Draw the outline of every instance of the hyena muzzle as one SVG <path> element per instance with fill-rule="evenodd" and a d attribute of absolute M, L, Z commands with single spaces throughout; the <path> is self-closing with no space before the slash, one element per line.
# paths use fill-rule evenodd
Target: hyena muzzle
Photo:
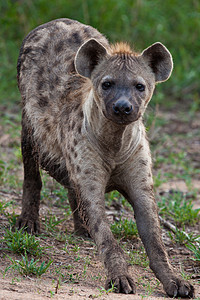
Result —
<path fill-rule="evenodd" d="M 40 231 L 39 214 L 40 193 L 42 186 L 39 167 L 45 170 L 60 183 L 68 189 L 69 202 L 73 213 L 75 233 L 84 234 L 89 233 L 96 243 L 107 273 L 106 289 L 113 283 L 117 292 L 128 293 L 135 293 L 135 284 L 128 271 L 128 267 L 122 250 L 114 238 L 106 218 L 104 199 L 104 193 L 117 189 L 129 202 L 133 208 L 139 233 L 150 261 L 150 266 L 156 276 L 162 283 L 167 294 L 172 297 L 192 297 L 194 293 L 193 285 L 183 280 L 174 272 L 161 239 L 161 232 L 153 190 L 153 184 L 151 168 L 151 157 L 142 119 L 143 114 L 152 96 L 156 83 L 167 80 L 171 73 L 173 66 L 171 55 L 167 49 L 160 43 L 155 43 L 140 53 L 136 53 L 125 43 L 110 45 L 105 37 L 93 28 L 69 19 L 59 19 L 40 26 L 28 34 L 21 47 L 18 63 L 18 83 L 22 98 L 22 150 L 24 169 L 24 176 L 22 210 L 18 220 L 18 228 L 25 227 L 28 232 L 35 233 Z"/>

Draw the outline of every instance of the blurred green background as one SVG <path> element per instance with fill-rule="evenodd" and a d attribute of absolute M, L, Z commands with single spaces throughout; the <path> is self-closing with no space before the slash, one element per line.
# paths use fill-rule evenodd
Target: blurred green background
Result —
<path fill-rule="evenodd" d="M 188 109 L 197 110 L 200 106 L 199 98 L 200 90 L 199 84 L 200 72 L 200 0 L 194 0 L 119 0 L 55 0 L 0 0 L 0 104 L 7 106 L 20 102 L 20 96 L 17 88 L 16 75 L 16 69 L 17 59 L 21 43 L 24 37 L 35 27 L 50 20 L 65 17 L 75 19 L 81 22 L 92 25 L 105 35 L 112 42 L 121 40 L 130 42 L 137 50 L 141 51 L 154 42 L 159 41 L 166 45 L 173 55 L 174 63 L 174 70 L 171 79 L 166 83 L 157 87 L 156 94 L 153 99 L 153 103 L 159 103 L 162 105 L 187 104 Z"/>

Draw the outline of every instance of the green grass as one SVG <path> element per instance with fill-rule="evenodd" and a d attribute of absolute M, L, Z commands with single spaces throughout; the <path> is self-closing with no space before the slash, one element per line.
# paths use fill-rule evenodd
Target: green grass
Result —
<path fill-rule="evenodd" d="M 120 219 L 119 221 L 115 221 L 112 225 L 111 223 L 111 230 L 115 237 L 122 239 L 132 239 L 138 237 L 138 232 L 136 224 L 133 220 L 123 219 L 125 220 Z"/>
<path fill-rule="evenodd" d="M 5 275 L 7 271 L 12 268 L 20 273 L 20 275 L 26 275 L 24 276 L 31 275 L 35 275 L 38 277 L 39 277 L 45 273 L 46 273 L 51 264 L 52 264 L 53 260 L 49 260 L 47 263 L 43 262 L 41 264 L 37 264 L 39 263 L 39 259 L 35 260 L 34 258 L 29 259 L 27 254 L 25 251 L 25 254 L 20 257 L 22 257 L 21 260 L 15 260 L 13 259 L 8 256 L 8 257 L 12 263 L 12 265 L 6 268 L 5 273 L 4 271 Z"/>
<path fill-rule="evenodd" d="M 142 247 L 138 250 L 126 250 L 124 251 L 128 254 L 129 258 L 129 263 L 132 265 L 138 265 L 144 268 L 145 268 L 149 266 L 149 260 L 147 256 L 143 246 L 140 246 Z"/>
<path fill-rule="evenodd" d="M 100 297 L 104 295 L 109 295 L 107 294 L 115 292 L 116 288 L 117 287 L 115 287 L 113 282 L 110 283 L 110 288 L 106 290 L 106 289 L 102 287 L 99 289 L 98 289 L 100 292 L 101 293 L 97 296 L 95 297 Z"/>
<path fill-rule="evenodd" d="M 195 257 L 190 259 L 194 259 L 192 260 L 197 261 L 200 265 L 200 242 L 195 243 L 197 244 L 191 243 L 189 243 L 185 246 L 190 250 L 191 250 L 194 256 Z"/>
<path fill-rule="evenodd" d="M 10 201 L 6 203 L 7 202 L 1 201 L 0 204 L 0 214 L 4 215 L 7 219 L 10 226 L 12 229 L 16 224 L 17 220 L 17 216 L 14 209 L 15 205 L 14 207 L 14 201 Z M 8 213 L 7 211 L 7 207 L 8 209 L 9 207 L 13 209 L 12 213 Z"/>
<path fill-rule="evenodd" d="M 187 200 L 186 195 L 180 192 L 177 192 L 170 194 L 167 196 L 161 196 L 161 198 L 159 202 L 158 201 L 158 206 L 160 210 L 160 214 L 164 216 L 173 220 L 176 224 L 180 226 L 188 224 L 193 225 L 199 222 L 200 215 L 199 217 L 199 215 L 200 209 L 193 209 L 192 199 L 188 199 Z"/>
<path fill-rule="evenodd" d="M 36 238 L 34 235 L 31 235 L 26 232 L 22 231 L 24 230 L 23 228 L 19 230 L 17 228 L 13 233 L 11 230 L 7 229 L 5 231 L 4 237 L 2 241 L 2 242 L 5 246 L 6 247 L 2 250 L 10 251 L 14 253 L 21 254 L 25 254 L 25 253 L 36 256 L 41 256 L 43 252 L 44 248 L 40 246 L 40 242 Z"/>
<path fill-rule="evenodd" d="M 196 241 L 200 240 L 200 235 L 197 235 L 192 232 L 191 233 L 187 233 L 184 225 L 183 230 L 176 228 L 176 231 L 173 233 L 170 232 L 168 233 L 170 237 L 173 242 L 178 243 L 182 245 L 184 245 L 189 242 L 193 246 Z"/>
<path fill-rule="evenodd" d="M 114 190 L 115 191 L 112 191 L 106 194 L 105 197 L 106 205 L 109 206 L 116 206 L 120 209 L 122 207 L 123 207 L 129 210 L 132 210 L 132 207 L 128 202 L 118 191 Z"/>
<path fill-rule="evenodd" d="M 143 289 L 144 287 L 145 293 L 144 300 L 147 297 L 151 296 L 158 288 L 158 287 L 160 284 L 159 280 L 156 280 L 156 283 L 154 280 L 150 279 L 147 281 L 145 277 L 146 276 L 142 276 L 138 278 L 137 279 L 138 284 L 142 285 Z M 143 299 L 143 295 L 142 298 L 140 299 Z"/>
<path fill-rule="evenodd" d="M 45 219 L 43 223 L 45 227 L 45 231 L 48 233 L 52 233 L 53 232 L 58 231 L 58 225 L 62 223 L 65 220 L 63 219 L 59 220 L 55 215 L 53 215 L 48 217 L 46 216 L 45 215 Z"/>
<path fill-rule="evenodd" d="M 10 191 L 11 187 L 18 191 L 22 189 L 22 183 L 18 175 L 16 177 L 16 173 L 21 170 L 22 166 L 22 162 L 20 144 L 20 137 L 21 127 L 20 123 L 21 117 L 18 113 L 4 112 L 4 110 L 0 112 L 0 128 L 2 128 L 2 135 L 5 139 L 6 143 L 4 147 L 1 147 L 0 156 L 0 185 L 2 190 L 6 191 Z"/>

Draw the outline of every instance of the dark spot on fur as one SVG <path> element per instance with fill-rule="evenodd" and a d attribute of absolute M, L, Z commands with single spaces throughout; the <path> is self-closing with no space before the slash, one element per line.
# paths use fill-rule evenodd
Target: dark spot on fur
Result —
<path fill-rule="evenodd" d="M 95 186 L 91 185 L 89 188 L 89 189 L 91 192 L 95 190 L 96 189 Z"/>
<path fill-rule="evenodd" d="M 78 143 L 78 142 L 75 138 L 73 142 L 74 144 L 75 147 Z"/>
<path fill-rule="evenodd" d="M 71 164 L 71 172 L 74 173 L 75 172 L 75 168 L 74 164 Z"/>
<path fill-rule="evenodd" d="M 147 181 L 147 178 L 142 178 L 141 181 L 143 183 Z"/>
<path fill-rule="evenodd" d="M 60 134 L 61 140 L 64 140 L 65 137 L 64 134 L 62 127 L 60 130 Z"/>
<path fill-rule="evenodd" d="M 74 156 L 76 159 L 78 155 L 77 152 L 74 152 Z"/>
<path fill-rule="evenodd" d="M 83 172 L 87 175 L 91 174 L 91 173 L 90 169 L 87 169 Z"/>
<path fill-rule="evenodd" d="M 68 44 L 74 44 L 75 43 L 79 45 L 83 43 L 83 42 L 78 32 L 74 32 L 68 39 L 68 41 L 67 39 Z"/>
<path fill-rule="evenodd" d="M 96 232 L 100 231 L 99 230 L 99 227 L 101 223 L 102 219 L 101 221 L 101 218 L 98 218 L 94 226 L 95 233 Z"/>
<path fill-rule="evenodd" d="M 74 32 L 72 35 L 72 38 L 74 42 L 78 44 L 82 44 L 83 40 L 82 42 L 82 38 L 81 38 L 79 33 L 78 32 Z"/>
<path fill-rule="evenodd" d="M 66 20 L 61 21 L 67 25 L 69 25 L 73 23 L 73 21 L 69 19 L 64 19 Z"/>
<path fill-rule="evenodd" d="M 59 85 L 60 81 L 59 77 L 58 77 L 56 74 L 55 79 L 54 83 L 55 81 L 55 85 Z"/>
<path fill-rule="evenodd" d="M 82 175 L 81 178 L 83 183 L 88 181 L 88 176 L 86 176 Z"/>
<path fill-rule="evenodd" d="M 80 167 L 78 165 L 77 168 L 76 168 L 78 173 L 82 172 L 81 171 Z"/>
<path fill-rule="evenodd" d="M 153 185 L 149 185 L 151 186 L 142 187 L 144 188 L 142 190 L 146 192 L 152 192 L 153 190 Z"/>
<path fill-rule="evenodd" d="M 73 154 L 74 150 L 74 147 L 72 145 L 71 147 L 71 151 Z"/>
<path fill-rule="evenodd" d="M 139 154 L 138 153 L 139 151 L 140 153 L 140 151 L 143 147 L 143 145 L 139 145 L 136 151 L 135 150 L 135 155 Z"/>
<path fill-rule="evenodd" d="M 39 101 L 39 105 L 40 107 L 44 107 L 48 105 L 49 100 L 48 97 L 42 96 L 44 97 L 40 97 Z"/>
<path fill-rule="evenodd" d="M 24 92 L 23 91 L 25 90 L 25 86 L 26 85 L 22 84 L 20 86 L 20 91 Z"/>
<path fill-rule="evenodd" d="M 53 82 L 51 80 L 49 86 L 49 87 L 51 91 L 53 91 L 55 87 Z"/>
<path fill-rule="evenodd" d="M 99 230 L 99 224 L 96 222 L 94 226 L 94 230 L 96 234 Z"/>
<path fill-rule="evenodd" d="M 49 133 L 51 131 L 51 127 L 52 126 L 48 125 L 47 124 L 46 129 Z"/>
<path fill-rule="evenodd" d="M 80 118 L 82 119 L 84 115 L 83 116 L 83 112 L 82 110 L 79 114 Z"/>
<path fill-rule="evenodd" d="M 75 121 L 73 121 L 71 128 L 71 130 L 73 130 L 75 126 Z"/>
<path fill-rule="evenodd" d="M 60 63 L 60 60 L 56 58 L 55 57 L 55 61 L 53 63 L 53 67 L 52 65 L 53 68 L 57 67 Z"/>
<path fill-rule="evenodd" d="M 41 36 L 35 34 L 33 38 L 32 36 L 32 40 L 36 43 L 41 39 Z"/>
<path fill-rule="evenodd" d="M 50 132 L 51 128 L 51 126 L 50 126 L 48 118 L 45 118 L 44 121 L 44 125 L 47 131 Z"/>
<path fill-rule="evenodd" d="M 29 54 L 27 53 L 31 52 L 32 48 L 31 47 L 27 47 L 26 49 L 25 47 L 23 54 Z"/>
<path fill-rule="evenodd" d="M 90 37 L 91 35 L 90 31 L 91 31 L 89 27 L 85 27 L 84 30 L 84 34 L 85 32 L 86 37 Z"/>
<path fill-rule="evenodd" d="M 141 165 L 147 166 L 147 160 L 140 159 L 139 162 Z"/>
<path fill-rule="evenodd" d="M 75 105 L 77 106 L 74 107 L 74 110 L 77 110 L 79 108 L 80 104 L 79 103 Z"/>
<path fill-rule="evenodd" d="M 43 55 L 46 55 L 47 53 L 47 48 L 43 47 L 42 47 L 41 51 Z"/>
<path fill-rule="evenodd" d="M 43 55 L 47 54 L 48 46 L 49 46 L 49 42 L 45 43 L 43 47 L 42 46 L 41 51 Z"/>
<path fill-rule="evenodd" d="M 82 130 L 81 124 L 78 128 L 78 133 L 81 134 L 81 128 Z"/>
<path fill-rule="evenodd" d="M 44 71 L 44 67 L 42 65 L 39 70 L 38 69 L 37 73 L 39 76 L 43 75 Z"/>
<path fill-rule="evenodd" d="M 77 188 L 76 189 L 75 191 L 79 193 L 80 193 L 80 188 L 81 188 L 79 184 L 77 183 L 73 185 Z"/>
<path fill-rule="evenodd" d="M 28 68 L 24 65 L 22 65 L 21 70 L 21 72 L 25 72 L 27 69 Z"/>
<path fill-rule="evenodd" d="M 62 40 L 60 40 L 56 45 L 54 49 L 56 54 L 58 54 L 63 50 L 64 46 L 64 41 Z"/>
<path fill-rule="evenodd" d="M 42 90 L 42 89 L 44 85 L 44 81 L 40 80 L 39 80 L 37 84 L 37 88 L 38 90 Z"/>

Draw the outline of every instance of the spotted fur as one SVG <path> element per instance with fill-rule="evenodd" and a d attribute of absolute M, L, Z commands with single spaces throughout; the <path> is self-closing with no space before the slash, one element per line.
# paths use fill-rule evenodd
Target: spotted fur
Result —
<path fill-rule="evenodd" d="M 18 221 L 18 228 L 25 226 L 28 232 L 40 232 L 39 215 L 40 193 L 42 185 L 39 168 L 46 170 L 49 174 L 68 189 L 69 202 L 73 213 L 75 233 L 83 235 L 89 234 L 96 243 L 107 273 L 106 289 L 110 287 L 113 281 L 117 292 L 130 293 L 135 293 L 135 284 L 128 271 L 128 267 L 122 250 L 112 235 L 105 213 L 104 194 L 115 189 L 122 193 L 133 207 L 140 236 L 143 242 L 150 261 L 150 265 L 156 276 L 162 283 L 166 292 L 170 296 L 193 296 L 193 288 L 190 284 L 180 279 L 174 272 L 170 264 L 161 238 L 159 221 L 153 191 L 153 184 L 151 168 L 151 156 L 142 119 L 146 107 L 152 96 L 156 82 L 166 81 L 171 73 L 173 64 L 169 51 L 160 43 L 154 44 L 140 53 L 136 53 L 126 44 L 122 43 L 110 46 L 106 38 L 95 29 L 72 20 L 66 19 L 58 19 L 38 27 L 27 35 L 21 47 L 17 68 L 18 72 L 18 83 L 22 98 L 22 149 L 24 169 L 24 177 L 22 207 L 22 211 Z"/>

